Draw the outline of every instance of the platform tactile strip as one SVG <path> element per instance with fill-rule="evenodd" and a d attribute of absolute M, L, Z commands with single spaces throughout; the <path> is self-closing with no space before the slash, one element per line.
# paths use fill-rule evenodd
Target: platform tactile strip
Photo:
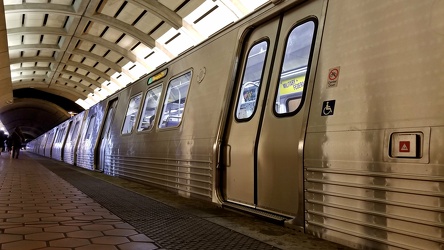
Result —
<path fill-rule="evenodd" d="M 82 173 L 53 160 L 47 159 L 36 159 L 44 166 L 74 186 L 104 207 L 133 226 L 138 230 L 152 239 L 166 249 L 180 249 L 182 250 L 209 249 L 277 249 L 272 246 L 247 236 L 187 213 L 154 200 L 142 195 L 135 193 Z"/>

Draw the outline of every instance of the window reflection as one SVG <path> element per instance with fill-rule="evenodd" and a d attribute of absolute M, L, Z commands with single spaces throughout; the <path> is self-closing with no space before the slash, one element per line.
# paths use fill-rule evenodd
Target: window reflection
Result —
<path fill-rule="evenodd" d="M 251 117 L 256 109 L 258 96 L 264 68 L 268 46 L 268 44 L 266 41 L 262 41 L 262 42 L 255 44 L 250 50 L 248 54 L 240 91 L 238 99 L 238 104 L 236 112 L 236 119 L 247 119 Z"/>
<path fill-rule="evenodd" d="M 161 128 L 174 127 L 179 126 L 181 121 L 187 97 L 189 87 L 192 75 L 191 71 L 190 71 L 170 81 L 167 92 L 162 112 L 162 114 L 159 126 Z"/>
<path fill-rule="evenodd" d="M 279 114 L 284 114 L 296 111 L 301 104 L 301 99 L 303 95 L 306 75 L 314 35 L 315 23 L 310 21 L 295 27 L 291 32 L 288 38 L 285 51 L 284 59 L 281 71 L 279 85 L 276 98 L 275 112 Z"/>
<path fill-rule="evenodd" d="M 131 98 L 125 118 L 124 123 L 122 130 L 122 134 L 126 134 L 131 133 L 134 127 L 136 121 L 138 110 L 140 106 L 140 104 L 142 95 L 141 93 L 136 95 Z"/>
<path fill-rule="evenodd" d="M 143 113 L 140 120 L 138 128 L 138 131 L 149 130 L 153 127 L 155 119 L 155 115 L 158 107 L 160 95 L 162 90 L 162 85 L 160 85 L 153 89 L 148 91 L 145 100 L 143 109 Z"/>

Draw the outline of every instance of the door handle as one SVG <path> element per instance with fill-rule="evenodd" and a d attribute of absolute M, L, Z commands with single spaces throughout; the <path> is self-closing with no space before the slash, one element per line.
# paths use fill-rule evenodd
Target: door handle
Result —
<path fill-rule="evenodd" d="M 225 163 L 226 167 L 229 167 L 231 164 L 231 145 L 227 144 L 224 148 L 224 155 Z"/>

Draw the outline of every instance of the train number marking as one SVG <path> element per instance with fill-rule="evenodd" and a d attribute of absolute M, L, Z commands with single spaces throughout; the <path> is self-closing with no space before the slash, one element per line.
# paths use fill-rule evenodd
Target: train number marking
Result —
<path fill-rule="evenodd" d="M 339 66 L 334 68 L 329 69 L 327 85 L 327 88 L 333 87 L 337 87 L 338 83 L 339 75 L 340 71 L 340 67 Z"/>
<path fill-rule="evenodd" d="M 330 101 L 325 101 L 323 102 L 321 116 L 330 116 L 334 114 L 335 100 L 328 100 Z"/>

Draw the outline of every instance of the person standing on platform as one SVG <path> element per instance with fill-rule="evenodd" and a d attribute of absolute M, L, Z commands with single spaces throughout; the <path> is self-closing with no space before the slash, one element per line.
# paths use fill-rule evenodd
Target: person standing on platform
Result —
<path fill-rule="evenodd" d="M 22 143 L 24 141 L 24 137 L 19 127 L 16 127 L 11 135 L 12 151 L 12 158 L 14 158 L 18 159 L 19 154 Z"/>
<path fill-rule="evenodd" d="M 0 130 L 0 154 L 4 151 L 6 136 L 7 135 L 5 135 L 3 130 Z"/>
<path fill-rule="evenodd" d="M 12 151 L 12 146 L 11 135 L 9 135 L 6 139 L 6 146 L 7 152 L 11 154 L 12 156 L 11 149 Z"/>

